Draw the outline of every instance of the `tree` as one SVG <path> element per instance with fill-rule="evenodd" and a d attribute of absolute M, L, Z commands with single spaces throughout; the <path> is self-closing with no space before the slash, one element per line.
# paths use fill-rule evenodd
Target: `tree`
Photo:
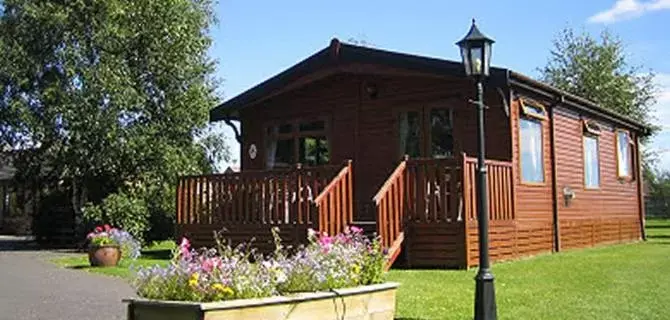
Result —
<path fill-rule="evenodd" d="M 541 80 L 558 88 L 593 101 L 603 107 L 627 116 L 644 124 L 652 129 L 652 133 L 659 129 L 653 124 L 652 107 L 655 103 L 656 88 L 654 84 L 654 73 L 646 72 L 639 66 L 632 66 L 624 50 L 624 46 L 621 40 L 607 31 L 602 32 L 598 40 L 587 33 L 576 34 L 572 29 L 567 28 L 561 31 L 553 42 L 553 48 L 546 66 L 540 69 Z"/>
<path fill-rule="evenodd" d="M 215 82 L 213 78 L 214 64 L 206 54 L 212 40 L 208 37 L 208 29 L 215 21 L 210 0 L 71 0 L 4 0 L 0 18 L 0 145 L 14 149 L 23 149 L 22 158 L 15 162 L 20 176 L 25 180 L 36 180 L 51 190 L 64 189 L 77 218 L 82 218 L 86 202 L 96 206 L 112 194 L 141 199 L 122 203 L 145 203 L 149 216 L 159 220 L 169 220 L 174 211 L 173 198 L 177 175 L 211 170 L 211 163 L 219 160 L 209 158 L 203 146 L 193 138 L 206 132 L 208 109 L 216 103 Z M 200 140 L 216 146 L 216 136 Z M 216 155 L 228 156 L 226 152 Z"/>

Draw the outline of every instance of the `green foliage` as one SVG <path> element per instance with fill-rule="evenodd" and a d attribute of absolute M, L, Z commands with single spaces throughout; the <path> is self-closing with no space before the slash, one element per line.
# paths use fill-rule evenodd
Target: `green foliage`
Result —
<path fill-rule="evenodd" d="M 645 203 L 645 215 L 651 217 L 670 217 L 670 172 L 666 171 L 659 171 L 655 170 L 654 173 L 647 176 L 645 182 L 648 188 L 648 191 Z"/>
<path fill-rule="evenodd" d="M 655 102 L 656 88 L 653 81 L 654 77 L 653 73 L 645 71 L 640 67 L 630 65 L 621 40 L 607 31 L 602 32 L 598 40 L 587 33 L 576 34 L 573 30 L 568 28 L 563 30 L 553 41 L 553 47 L 547 65 L 539 70 L 541 74 L 541 80 L 566 91 L 593 101 L 605 108 L 630 117 L 647 125 L 655 131 L 657 127 L 653 125 L 652 108 Z"/>
<path fill-rule="evenodd" d="M 215 21 L 210 0 L 86 0 L 61 1 L 53 0 L 4 0 L 0 19 L 0 144 L 27 150 L 15 162 L 19 177 L 36 177 L 47 189 L 65 188 L 70 198 L 63 198 L 63 203 L 70 205 L 79 218 L 86 203 L 100 204 L 109 194 L 123 194 L 138 201 L 123 200 L 152 223 L 163 224 L 156 230 L 169 230 L 174 217 L 174 187 L 177 175 L 210 172 L 213 163 L 229 153 L 207 129 L 208 110 L 217 102 L 213 77 L 214 64 L 206 54 L 211 42 L 207 30 Z M 114 212 L 115 219 L 127 222 L 135 234 L 148 225 L 131 224 L 129 218 Z M 144 210 L 137 209 L 138 202 L 147 206 Z M 120 201 L 115 199 L 109 201 L 109 206 Z M 213 153 L 211 147 L 221 148 Z"/>
<path fill-rule="evenodd" d="M 84 210 L 84 218 L 90 223 L 94 223 L 98 224 L 105 223 L 118 227 L 126 231 L 141 242 L 144 238 L 144 234 L 149 229 L 148 219 L 149 215 L 146 204 L 142 198 L 131 196 L 125 193 L 116 193 L 108 196 L 101 204 L 97 205 L 87 204 Z"/>

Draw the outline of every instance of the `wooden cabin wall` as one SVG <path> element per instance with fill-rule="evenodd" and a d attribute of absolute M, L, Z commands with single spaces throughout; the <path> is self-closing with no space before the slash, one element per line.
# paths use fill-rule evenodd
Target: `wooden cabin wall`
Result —
<path fill-rule="evenodd" d="M 347 159 L 353 159 L 355 203 L 355 221 L 374 221 L 376 217 L 372 203 L 372 198 L 399 162 L 397 113 L 399 109 L 417 107 L 437 102 L 453 107 L 455 149 L 464 151 L 470 155 L 476 155 L 476 108 L 466 101 L 474 96 L 474 85 L 468 80 L 413 76 L 399 75 L 374 75 L 340 74 L 323 79 L 277 96 L 249 109 L 243 110 L 241 115 L 243 144 L 241 148 L 242 169 L 264 170 L 264 130 L 268 122 L 323 116 L 329 117 L 331 163 L 338 163 Z M 511 156 L 511 142 L 509 136 L 509 121 L 503 108 L 501 97 L 495 89 L 487 89 L 486 133 L 494 139 L 487 139 L 487 158 L 509 161 Z M 248 151 L 251 143 L 256 145 L 259 152 L 255 160 L 250 159 Z M 376 97 L 369 96 L 363 88 L 367 85 L 374 85 L 378 91 Z"/>
<path fill-rule="evenodd" d="M 454 141 L 454 152 L 462 151 L 472 155 L 476 155 L 476 108 L 466 101 L 475 95 L 473 83 L 462 79 L 386 76 L 366 76 L 361 78 L 364 84 L 373 84 L 377 87 L 378 93 L 376 99 L 363 94 L 359 114 L 358 139 L 357 143 L 358 151 L 355 161 L 358 171 L 354 171 L 356 179 L 364 180 L 365 184 L 357 184 L 359 196 L 364 199 L 371 199 L 400 161 L 398 138 L 399 137 L 397 117 L 400 110 L 411 108 L 417 108 L 433 105 L 453 107 Z M 489 135 L 497 138 L 487 140 L 487 158 L 509 160 L 511 153 L 511 143 L 509 139 L 509 123 L 502 107 L 501 97 L 491 89 L 486 102 L 490 107 L 486 115 L 486 130 Z M 374 220 L 372 203 L 362 208 L 361 215 L 367 220 Z"/>
<path fill-rule="evenodd" d="M 621 179 L 617 178 L 616 127 L 609 123 L 595 119 L 601 126 L 601 133 L 598 138 L 600 175 L 600 187 L 596 189 L 584 189 L 583 138 L 583 127 L 580 114 L 564 107 L 557 107 L 554 111 L 556 148 L 558 213 L 560 233 L 560 249 L 565 249 L 591 246 L 601 243 L 637 240 L 641 238 L 639 203 L 637 177 L 637 166 L 632 166 L 634 179 Z M 561 189 L 568 185 L 575 193 L 575 197 L 567 206 Z"/>
<path fill-rule="evenodd" d="M 509 260 L 545 252 L 553 251 L 554 234 L 553 229 L 552 167 L 550 141 L 550 124 L 548 120 L 542 123 L 543 143 L 543 165 L 545 181 L 539 184 L 527 184 L 521 182 L 520 171 L 519 134 L 520 102 L 516 99 L 512 99 L 510 106 L 510 117 L 509 122 L 511 129 L 512 160 L 514 165 L 513 176 L 515 187 L 515 220 L 490 221 L 489 226 L 490 254 L 493 261 Z M 470 223 L 468 227 L 469 252 L 468 259 L 468 266 L 478 265 L 478 236 L 477 223 Z"/>
<path fill-rule="evenodd" d="M 300 119 L 324 118 L 327 122 L 327 130 L 329 130 L 330 160 L 333 164 L 342 163 L 347 159 L 351 159 L 354 155 L 352 147 L 355 141 L 354 131 L 350 129 L 355 126 L 355 111 L 358 104 L 358 83 L 357 79 L 343 75 L 336 75 L 306 85 L 300 88 L 279 95 L 251 108 L 243 110 L 241 114 L 243 145 L 242 143 L 240 156 L 243 170 L 265 170 L 265 131 L 267 126 L 272 123 L 280 123 Z M 251 144 L 255 144 L 258 149 L 258 156 L 254 159 L 250 158 L 248 151 Z"/>

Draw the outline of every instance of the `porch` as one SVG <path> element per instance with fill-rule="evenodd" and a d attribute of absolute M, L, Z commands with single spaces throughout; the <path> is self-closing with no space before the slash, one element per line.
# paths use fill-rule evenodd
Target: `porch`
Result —
<path fill-rule="evenodd" d="M 346 225 L 366 223 L 354 220 L 353 181 L 352 161 L 347 161 L 341 166 L 296 167 L 288 170 L 255 171 L 199 176 L 180 177 L 177 191 L 177 234 L 189 236 L 195 245 L 213 245 L 213 232 L 224 228 L 223 238 L 236 244 L 254 239 L 254 246 L 265 253 L 273 249 L 271 228 L 278 227 L 285 244 L 296 245 L 306 242 L 308 228 L 331 234 L 339 233 Z M 384 247 L 390 251 L 389 268 L 395 261 L 409 267 L 443 267 L 466 268 L 477 262 L 475 180 L 476 159 L 461 154 L 456 157 L 437 159 L 412 159 L 407 157 L 399 163 L 371 200 L 376 210 L 376 219 L 367 223 L 374 225 Z M 490 221 L 492 225 L 515 225 L 513 170 L 510 162 L 487 160 Z M 499 250 L 502 257 L 514 255 L 515 237 L 503 232 L 499 237 L 492 233 L 491 245 L 494 258 Z"/>

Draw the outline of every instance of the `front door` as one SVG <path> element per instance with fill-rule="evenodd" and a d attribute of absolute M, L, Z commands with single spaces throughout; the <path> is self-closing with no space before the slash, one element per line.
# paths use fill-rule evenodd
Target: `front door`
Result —
<path fill-rule="evenodd" d="M 399 110 L 397 119 L 398 123 L 398 154 L 400 158 L 406 155 L 412 158 L 443 158 L 452 157 L 454 152 L 453 135 L 453 114 L 452 109 L 445 107 L 418 107 Z"/>

